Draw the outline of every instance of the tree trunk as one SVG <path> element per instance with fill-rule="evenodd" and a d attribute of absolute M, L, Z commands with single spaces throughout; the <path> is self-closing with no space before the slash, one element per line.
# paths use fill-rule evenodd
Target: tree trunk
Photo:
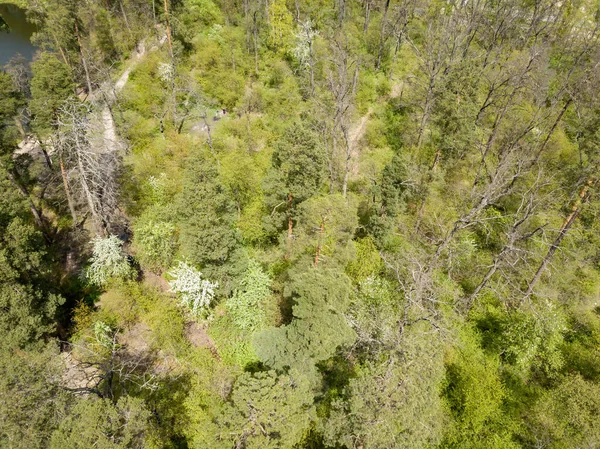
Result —
<path fill-rule="evenodd" d="M 311 97 L 314 96 L 315 87 L 314 72 L 314 66 L 313 45 L 312 38 L 310 38 L 309 41 L 309 60 L 310 82 L 310 87 L 311 91 L 310 93 Z"/>
<path fill-rule="evenodd" d="M 131 29 L 124 7 L 123 2 L 120 0 L 119 3 L 120 9 L 122 14 L 128 31 L 131 36 Z M 154 12 L 154 7 L 153 10 Z"/>
<path fill-rule="evenodd" d="M 86 59 L 84 55 L 83 48 L 81 40 L 78 25 L 76 20 L 75 22 L 75 32 L 78 44 L 83 67 L 84 69 L 88 90 L 88 94 L 91 96 L 93 93 L 92 86 Z"/>
<path fill-rule="evenodd" d="M 343 133 L 346 150 L 345 167 L 345 171 L 343 181 L 342 189 L 343 197 L 346 198 L 347 194 L 347 187 L 349 179 L 349 176 L 351 168 L 352 148 L 352 144 L 350 140 L 347 127 L 342 126 L 342 133 Z"/>
<path fill-rule="evenodd" d="M 384 14 L 383 14 L 380 39 L 378 55 L 376 67 L 377 71 L 381 66 L 382 58 L 384 49 L 386 36 L 385 36 L 387 20 L 387 15 L 389 10 L 390 0 L 385 0 Z"/>
<path fill-rule="evenodd" d="M 19 177 L 17 173 L 9 169 L 5 169 L 6 172 L 9 179 L 12 183 L 27 200 L 29 204 L 29 207 L 35 222 L 38 227 L 41 231 L 47 241 L 50 240 L 46 232 L 46 227 L 41 212 L 37 208 L 34 203 L 28 191 L 25 187 L 19 180 Z"/>
<path fill-rule="evenodd" d="M 370 21 L 371 4 L 371 0 L 366 0 L 365 5 L 365 16 L 363 30 L 363 36 L 366 36 L 367 34 Z"/>
<path fill-rule="evenodd" d="M 417 143 L 417 148 L 420 148 L 423 142 L 424 134 L 428 123 L 431 110 L 431 105 L 433 101 L 433 90 L 434 86 L 432 82 L 427 93 L 422 117 L 420 123 L 418 132 Z"/>
<path fill-rule="evenodd" d="M 287 202 L 288 210 L 288 223 L 287 240 L 286 249 L 285 260 L 288 260 L 291 252 L 291 246 L 293 235 L 293 221 L 291 213 L 291 209 L 293 198 L 291 193 L 288 193 L 288 198 Z"/>
<path fill-rule="evenodd" d="M 436 152 L 434 160 L 430 170 L 432 171 L 430 172 L 435 172 L 436 169 L 439 163 L 441 155 L 441 150 L 438 146 L 438 148 Z"/>
<path fill-rule="evenodd" d="M 77 224 L 77 217 L 73 201 L 68 184 L 67 174 L 65 169 L 63 159 L 61 154 L 59 158 L 62 179 L 68 204 L 73 221 L 74 226 L 78 225 Z"/>
<path fill-rule="evenodd" d="M 72 68 L 61 45 L 60 45 L 58 40 L 55 34 L 51 31 L 50 32 L 55 43 L 58 49 L 65 64 L 72 70 Z M 51 30 L 51 27 L 48 28 Z"/>
<path fill-rule="evenodd" d="M 172 43 L 171 31 L 169 21 L 169 19 L 168 0 L 163 0 L 163 3 L 165 15 L 165 21 L 167 38 L 169 46 L 169 50 L 172 62 L 174 58 Z"/>
<path fill-rule="evenodd" d="M 202 117 L 202 118 L 207 130 L 207 142 L 211 151 L 212 153 L 213 151 L 213 145 L 211 133 L 211 129 L 209 124 L 207 120 L 206 114 L 205 113 Z"/>
<path fill-rule="evenodd" d="M 77 152 L 77 158 L 78 164 L 79 174 L 81 178 L 81 183 L 88 206 L 93 217 L 96 225 L 97 229 L 102 236 L 105 237 L 106 233 L 103 225 L 103 221 L 97 211 L 91 191 L 88 185 L 87 176 L 78 150 Z"/>
<path fill-rule="evenodd" d="M 255 73 L 258 77 L 259 72 L 259 68 L 258 47 L 258 29 L 257 16 L 257 12 L 254 12 L 253 19 L 253 38 L 254 46 L 255 68 Z"/>
<path fill-rule="evenodd" d="M 318 243 L 317 243 L 314 262 L 314 266 L 317 267 L 318 265 L 321 251 L 322 243 L 322 237 L 324 233 L 325 227 L 325 218 L 323 215 L 321 222 L 318 239 Z"/>
<path fill-rule="evenodd" d="M 595 183 L 591 178 L 582 189 L 578 195 L 578 199 L 572 207 L 571 212 L 564 221 L 558 235 L 548 251 L 537 271 L 529 283 L 524 299 L 531 295 L 535 286 L 541 277 L 548 264 L 581 211 L 581 207 L 588 201 L 591 195 L 590 188 Z"/>
<path fill-rule="evenodd" d="M 345 19 L 346 5 L 346 0 L 337 0 L 338 10 L 338 25 L 341 27 Z"/>
<path fill-rule="evenodd" d="M 53 165 L 48 153 L 45 148 L 43 143 L 41 141 L 40 143 L 40 147 L 46 163 L 47 167 L 51 170 L 53 169 Z"/>

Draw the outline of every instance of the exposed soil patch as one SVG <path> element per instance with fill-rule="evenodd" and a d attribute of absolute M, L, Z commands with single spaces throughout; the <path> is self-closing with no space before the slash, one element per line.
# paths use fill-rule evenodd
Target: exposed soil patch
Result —
<path fill-rule="evenodd" d="M 203 347 L 211 349 L 215 348 L 214 343 L 208 334 L 206 326 L 202 325 L 192 321 L 186 324 L 184 332 L 185 336 L 192 345 L 196 347 Z"/>
<path fill-rule="evenodd" d="M 143 270 L 142 274 L 144 282 L 148 285 L 162 292 L 166 293 L 170 292 L 170 288 L 168 282 L 165 278 L 154 273 L 148 270 Z"/>

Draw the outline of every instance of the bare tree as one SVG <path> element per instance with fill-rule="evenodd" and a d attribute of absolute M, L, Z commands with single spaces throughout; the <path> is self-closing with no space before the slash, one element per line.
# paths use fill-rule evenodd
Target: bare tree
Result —
<path fill-rule="evenodd" d="M 327 79 L 329 90 L 332 97 L 332 125 L 330 130 L 332 143 L 331 162 L 341 153 L 343 161 L 342 192 L 346 197 L 351 166 L 352 152 L 353 150 L 349 132 L 354 104 L 354 97 L 358 81 L 359 61 L 351 53 L 347 43 L 340 39 L 332 39 L 331 51 Z"/>
<path fill-rule="evenodd" d="M 107 141 L 106 131 L 103 127 L 106 118 L 94 111 L 90 105 L 71 100 L 64 103 L 60 110 L 57 122 L 58 130 L 55 136 L 55 141 L 66 166 L 68 167 L 67 178 L 72 177 L 75 194 L 82 196 L 89 212 L 93 217 L 98 233 L 105 234 L 110 225 L 117 207 L 118 187 L 116 180 L 120 164 L 120 154 L 114 142 Z"/>
<path fill-rule="evenodd" d="M 126 393 L 130 390 L 142 390 L 153 391 L 158 388 L 158 379 L 156 354 L 150 349 L 149 342 L 144 341 L 142 350 L 129 347 L 123 341 L 125 336 L 123 330 L 119 329 L 113 330 L 100 321 L 94 330 L 94 335 L 89 337 L 79 344 L 66 343 L 69 351 L 65 353 L 66 370 L 63 383 L 68 390 L 82 394 L 95 394 L 101 397 L 112 399 L 121 392 Z"/>
<path fill-rule="evenodd" d="M 545 202 L 544 198 L 540 198 L 540 191 L 547 183 L 543 182 L 543 172 L 539 170 L 535 181 L 527 190 L 521 194 L 521 201 L 515 212 L 510 214 L 512 220 L 508 221 L 504 215 L 501 221 L 507 223 L 504 227 L 504 243 L 501 249 L 494 256 L 491 264 L 483 277 L 469 296 L 464 301 L 463 306 L 466 310 L 470 309 L 474 301 L 482 290 L 486 287 L 496 272 L 506 265 L 514 267 L 530 253 L 522 246 L 542 230 L 547 225 L 535 226 L 536 213 Z"/>

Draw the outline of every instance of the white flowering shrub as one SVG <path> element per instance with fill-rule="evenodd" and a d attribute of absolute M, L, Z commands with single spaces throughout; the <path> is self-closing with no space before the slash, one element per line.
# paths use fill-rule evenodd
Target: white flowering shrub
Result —
<path fill-rule="evenodd" d="M 299 24 L 294 34 L 294 39 L 295 45 L 291 51 L 293 56 L 302 68 L 308 68 L 310 57 L 310 47 L 318 33 L 314 28 L 310 20 L 299 23 Z"/>
<path fill-rule="evenodd" d="M 206 315 L 209 307 L 215 296 L 215 290 L 218 286 L 217 282 L 211 282 L 202 278 L 202 273 L 193 267 L 184 262 L 180 261 L 168 274 L 172 279 L 169 283 L 171 291 L 177 294 L 183 304 L 190 309 L 194 315 Z"/>
<path fill-rule="evenodd" d="M 93 254 L 90 260 L 91 264 L 85 273 L 87 278 L 90 283 L 100 286 L 106 285 L 110 280 L 117 279 L 124 279 L 132 274 L 132 270 L 122 249 L 123 242 L 113 235 L 106 238 L 98 237 L 92 240 L 93 248 Z"/>
<path fill-rule="evenodd" d="M 158 74 L 159 78 L 165 83 L 168 83 L 172 81 L 174 76 L 174 68 L 172 64 L 166 63 L 160 63 L 158 67 Z"/>

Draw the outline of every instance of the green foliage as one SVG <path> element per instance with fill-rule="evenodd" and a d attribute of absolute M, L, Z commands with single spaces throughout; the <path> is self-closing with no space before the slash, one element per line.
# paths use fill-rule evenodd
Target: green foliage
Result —
<path fill-rule="evenodd" d="M 442 446 L 450 448 L 477 447 L 515 448 L 520 447 L 513 439 L 516 428 L 504 415 L 504 400 L 507 393 L 500 376 L 500 361 L 496 356 L 485 354 L 479 344 L 476 333 L 469 329 L 464 329 L 461 333 L 461 338 L 447 356 L 445 385 L 443 391 L 454 425 L 452 429 L 446 433 Z"/>
<path fill-rule="evenodd" d="M 323 263 L 330 264 L 339 263 L 344 264 L 352 258 L 354 246 L 352 240 L 358 226 L 357 205 L 357 199 L 351 195 L 345 198 L 340 194 L 316 196 L 305 201 L 298 206 L 297 214 L 298 220 L 294 245 L 297 253 L 311 254 L 315 258 L 318 247 L 319 260 L 323 259 Z"/>
<path fill-rule="evenodd" d="M 597 300 L 600 294 L 597 181 L 600 115 L 597 8 L 572 2 L 402 2 L 171 0 L 165 2 L 44 0 L 28 2 L 28 15 L 35 23 L 33 72 L 15 61 L 0 71 L 0 380 L 0 447 L 294 448 L 563 449 L 599 446 L 600 321 Z M 77 154 L 116 165 L 118 204 L 110 204 L 110 233 L 133 236 L 130 248 L 113 237 L 97 240 L 89 271 L 85 269 L 90 237 L 77 156 L 55 146 L 57 116 L 63 103 L 78 97 L 89 112 L 88 151 Z M 124 249 L 135 256 L 143 270 L 135 280 Z M 115 123 L 119 146 L 112 141 L 108 111 Z M 98 190 L 95 200 L 104 207 L 107 192 Z M 90 273 L 90 284 L 75 279 L 81 271 Z M 77 224 L 67 215 L 67 205 L 76 208 Z"/>
<path fill-rule="evenodd" d="M 351 378 L 341 397 L 332 402 L 330 414 L 323 426 L 323 434 L 328 445 L 340 444 L 350 448 L 355 443 L 372 448 L 407 447 L 434 447 L 440 441 L 444 426 L 444 417 L 439 392 L 439 384 L 444 373 L 440 341 L 433 335 L 427 335 L 424 326 L 415 326 L 408 330 L 401 348 L 403 355 L 400 357 L 393 353 L 381 360 L 365 363 L 358 371 L 356 377 Z"/>
<path fill-rule="evenodd" d="M 534 435 L 538 441 L 542 441 L 550 448 L 562 449 L 584 447 L 596 447 L 600 442 L 600 433 L 597 423 L 597 418 L 600 413 L 600 387 L 596 384 L 584 380 L 580 375 L 570 375 L 563 380 L 557 388 L 547 393 L 536 405 L 533 415 L 535 428 Z"/>
<path fill-rule="evenodd" d="M 0 32 L 10 32 L 10 28 L 6 21 L 0 16 Z"/>
<path fill-rule="evenodd" d="M 298 373 L 279 376 L 273 370 L 254 374 L 244 373 L 236 381 L 231 396 L 231 401 L 217 418 L 218 432 L 215 436 L 216 440 L 214 447 L 239 447 L 240 445 L 249 449 L 256 448 L 273 448 L 290 449 L 300 442 L 307 430 L 314 416 L 313 395 L 306 380 Z"/>
<path fill-rule="evenodd" d="M 316 194 L 324 179 L 326 163 L 324 149 L 320 143 L 316 134 L 305 124 L 301 122 L 296 122 L 287 128 L 279 141 L 273 154 L 273 168 L 266 180 L 266 205 L 268 210 L 272 211 L 266 223 L 268 230 L 281 228 L 287 225 L 287 218 L 293 214 L 293 208 L 298 204 Z"/>
<path fill-rule="evenodd" d="M 0 74 L 0 121 L 3 125 L 2 134 L 6 133 L 6 128 L 9 124 L 9 121 L 13 119 L 17 112 L 18 108 L 23 102 L 20 94 L 15 87 L 12 78 L 8 73 L 1 71 Z"/>
<path fill-rule="evenodd" d="M 346 267 L 346 271 L 351 278 L 356 282 L 364 281 L 369 277 L 380 273 L 384 266 L 384 263 L 375 245 L 375 243 L 372 237 L 369 236 L 356 241 L 355 247 L 356 249 L 356 253 L 355 258 L 348 263 Z"/>
<path fill-rule="evenodd" d="M 289 40 L 292 34 L 293 24 L 293 19 L 292 15 L 288 9 L 284 0 L 274 0 L 269 7 L 269 19 L 270 23 L 269 42 L 273 47 L 280 50 L 285 53 L 289 47 Z"/>
<path fill-rule="evenodd" d="M 24 351 L 14 347 L 4 338 L 0 352 L 0 421 L 0 446 L 21 449 L 36 447 L 48 447 L 50 437 L 52 432 L 58 425 L 70 401 L 69 395 L 59 384 L 63 366 L 57 347 L 51 344 L 31 351 Z"/>
<path fill-rule="evenodd" d="M 346 275 L 335 269 L 324 269 L 310 268 L 306 270 L 293 273 L 284 293 L 293 304 L 293 320 L 289 325 L 267 329 L 256 335 L 255 342 L 258 357 L 266 365 L 280 370 L 286 367 L 299 368 L 312 366 L 333 356 L 338 347 L 350 344 L 354 341 L 355 335 L 348 325 L 343 315 L 349 303 L 350 282 Z"/>
<path fill-rule="evenodd" d="M 253 332 L 259 330 L 267 324 L 267 314 L 265 309 L 272 294 L 271 289 L 271 280 L 268 274 L 264 272 L 259 263 L 251 259 L 248 268 L 240 283 L 241 288 L 235 291 L 232 297 L 226 302 L 226 306 L 235 324 L 242 329 Z"/>
<path fill-rule="evenodd" d="M 290 194 L 296 203 L 303 201 L 316 193 L 324 180 L 325 154 L 316 134 L 305 124 L 301 122 L 296 122 L 285 130 L 284 134 L 277 144 L 273 157 L 273 165 L 280 173 L 280 181 L 283 185 L 283 198 L 287 200 L 286 196 Z"/>
<path fill-rule="evenodd" d="M 135 398 L 121 398 L 115 405 L 107 399 L 94 399 L 80 400 L 61 423 L 58 429 L 53 433 L 50 448 L 55 449 L 68 447 L 72 448 L 82 448 L 95 447 L 103 449 L 132 448 L 139 448 L 148 447 L 149 434 L 151 433 L 151 412 L 146 409 L 142 400 Z"/>
<path fill-rule="evenodd" d="M 180 232 L 181 253 L 192 263 L 201 268 L 206 278 L 219 282 L 220 291 L 227 293 L 231 291 L 238 277 L 246 266 L 246 259 L 240 244 L 238 234 L 234 226 L 235 220 L 235 207 L 228 192 L 218 178 L 218 172 L 210 158 L 194 157 L 189 162 L 185 177 L 182 191 L 176 200 Z"/>
<path fill-rule="evenodd" d="M 44 52 L 39 59 L 32 63 L 31 68 L 33 75 L 31 83 L 31 92 L 32 98 L 29 104 L 29 107 L 34 117 L 34 125 L 42 135 L 46 135 L 54 126 L 61 104 L 68 98 L 73 95 L 73 90 L 74 86 L 72 81 L 70 68 L 58 59 L 56 55 Z"/>
<path fill-rule="evenodd" d="M 3 312 L 0 316 L 0 335 L 6 344 L 23 346 L 34 342 L 55 330 L 54 320 L 57 307 L 63 303 L 64 299 L 48 288 L 48 281 L 53 264 L 52 260 L 47 254 L 41 233 L 25 220 L 26 214 L 20 200 L 14 201 L 16 193 L 10 186 L 5 184 L 4 197 L 0 202 L 0 307 Z"/>
<path fill-rule="evenodd" d="M 96 44 L 103 56 L 104 63 L 110 63 L 117 57 L 117 51 L 111 32 L 110 16 L 107 10 L 101 9 L 96 13 L 95 20 Z"/>
<path fill-rule="evenodd" d="M 257 363 L 258 359 L 251 338 L 252 334 L 251 330 L 241 329 L 230 314 L 222 310 L 218 309 L 215 314 L 215 318 L 211 321 L 209 329 L 209 334 L 214 342 L 215 347 L 220 359 L 225 365 L 245 369 Z"/>
<path fill-rule="evenodd" d="M 174 225 L 168 222 L 154 221 L 149 215 L 142 216 L 146 219 L 137 221 L 133 228 L 134 234 L 133 244 L 136 251 L 136 258 L 140 261 L 141 265 L 155 271 L 161 271 L 171 266 L 176 248 L 176 229 Z"/>

